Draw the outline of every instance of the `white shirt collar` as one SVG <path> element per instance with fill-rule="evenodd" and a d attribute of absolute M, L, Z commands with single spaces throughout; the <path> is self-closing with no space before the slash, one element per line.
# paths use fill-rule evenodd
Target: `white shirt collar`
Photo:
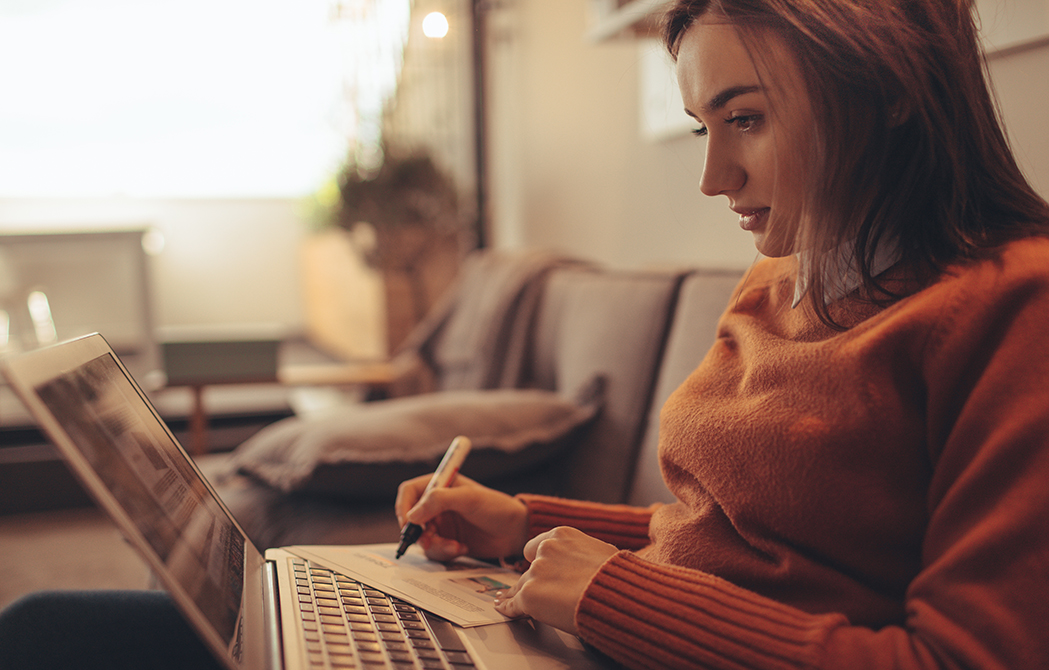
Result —
<path fill-rule="evenodd" d="M 823 294 L 824 304 L 829 304 L 844 297 L 862 285 L 862 278 L 854 252 L 854 241 L 848 241 L 831 252 L 827 252 L 830 258 L 824 269 Z M 871 276 L 877 276 L 895 265 L 901 258 L 898 246 L 893 240 L 883 240 L 876 250 L 871 267 Z M 813 252 L 804 251 L 797 254 L 798 270 L 792 309 L 798 306 L 809 289 L 809 268 L 814 259 Z"/>

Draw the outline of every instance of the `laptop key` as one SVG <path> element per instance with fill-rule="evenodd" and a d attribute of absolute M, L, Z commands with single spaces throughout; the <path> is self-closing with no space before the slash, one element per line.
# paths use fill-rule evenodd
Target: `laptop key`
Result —
<path fill-rule="evenodd" d="M 451 652 L 446 652 L 446 657 L 449 663 L 459 666 L 472 666 L 473 664 L 472 660 L 468 654 L 464 652 L 459 652 L 453 651 Z"/>
<path fill-rule="evenodd" d="M 385 664 L 385 658 L 381 652 L 360 651 L 360 658 L 364 663 L 381 664 Z"/>
<path fill-rule="evenodd" d="M 428 624 L 442 650 L 447 651 L 458 651 L 465 652 L 466 648 L 454 627 L 451 623 L 446 620 L 431 614 L 427 613 L 425 617 Z"/>

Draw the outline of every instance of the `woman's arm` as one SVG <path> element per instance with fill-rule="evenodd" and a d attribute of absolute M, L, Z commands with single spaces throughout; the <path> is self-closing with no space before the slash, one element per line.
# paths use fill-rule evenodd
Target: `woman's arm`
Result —
<path fill-rule="evenodd" d="M 516 497 L 525 503 L 529 511 L 529 537 L 533 538 L 557 527 L 566 526 L 580 530 L 591 536 L 613 545 L 619 549 L 640 549 L 649 544 L 649 524 L 653 513 L 659 504 L 644 508 L 622 505 L 596 503 L 528 494 L 521 494 Z"/>

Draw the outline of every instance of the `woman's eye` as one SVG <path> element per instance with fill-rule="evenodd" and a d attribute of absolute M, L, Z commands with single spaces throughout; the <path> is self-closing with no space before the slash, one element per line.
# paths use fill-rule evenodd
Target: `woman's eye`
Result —
<path fill-rule="evenodd" d="M 726 120 L 726 123 L 730 125 L 735 125 L 738 130 L 742 132 L 747 132 L 752 130 L 760 124 L 761 119 L 760 115 L 740 115 L 738 116 L 733 116 Z"/>
<path fill-rule="evenodd" d="M 698 137 L 705 137 L 708 133 L 706 126 L 694 129 L 691 130 L 692 135 Z"/>

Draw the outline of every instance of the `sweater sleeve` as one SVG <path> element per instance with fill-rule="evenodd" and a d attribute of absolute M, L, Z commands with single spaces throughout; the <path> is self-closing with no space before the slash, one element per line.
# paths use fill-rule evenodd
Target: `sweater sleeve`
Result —
<path fill-rule="evenodd" d="M 622 549 L 641 549 L 649 544 L 649 525 L 652 513 L 659 505 L 647 508 L 587 502 L 529 494 L 521 494 L 516 497 L 525 503 L 529 510 L 529 536 L 533 537 L 559 526 L 570 526 Z"/>
<path fill-rule="evenodd" d="M 815 668 L 820 646 L 829 629 L 846 623 L 841 615 L 810 615 L 749 592 L 714 576 L 681 567 L 655 564 L 624 550 L 608 560 L 589 585 L 576 611 L 576 623 L 582 638 L 629 668 Z"/>
<path fill-rule="evenodd" d="M 842 614 L 806 612 L 736 586 L 701 571 L 654 563 L 627 551 L 615 555 L 595 574 L 576 610 L 576 623 L 582 638 L 630 668 L 821 668 L 827 670 L 966 668 L 1028 670 L 1049 668 L 1049 534 L 1046 523 L 1049 498 L 1049 361 L 1044 342 L 1049 329 L 1049 285 L 1044 268 L 1028 274 L 974 278 L 936 306 L 940 316 L 922 354 L 931 478 L 920 569 L 901 596 L 907 613 L 903 621 L 877 630 L 852 624 Z"/>

